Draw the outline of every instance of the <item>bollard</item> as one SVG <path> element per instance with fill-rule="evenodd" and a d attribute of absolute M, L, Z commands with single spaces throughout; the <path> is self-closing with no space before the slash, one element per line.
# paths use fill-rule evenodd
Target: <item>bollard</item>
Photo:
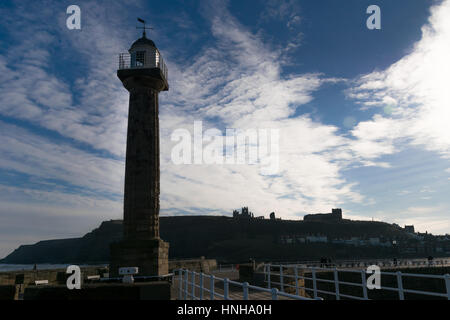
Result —
<path fill-rule="evenodd" d="M 242 286 L 243 288 L 243 300 L 249 300 L 249 284 L 248 282 L 244 282 Z"/>
<path fill-rule="evenodd" d="M 278 300 L 278 289 L 274 288 L 271 289 L 272 295 L 272 300 Z"/>

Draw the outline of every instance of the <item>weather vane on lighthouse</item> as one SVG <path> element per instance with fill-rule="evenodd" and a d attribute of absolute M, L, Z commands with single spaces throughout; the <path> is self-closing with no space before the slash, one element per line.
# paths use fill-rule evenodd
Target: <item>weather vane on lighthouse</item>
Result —
<path fill-rule="evenodd" d="M 137 21 L 143 24 L 143 26 L 141 27 L 136 27 L 136 29 L 143 29 L 143 37 L 146 37 L 146 30 L 152 30 L 154 29 L 150 27 L 146 27 L 145 24 L 146 24 L 145 20 L 141 19 L 142 18 L 137 18 Z"/>

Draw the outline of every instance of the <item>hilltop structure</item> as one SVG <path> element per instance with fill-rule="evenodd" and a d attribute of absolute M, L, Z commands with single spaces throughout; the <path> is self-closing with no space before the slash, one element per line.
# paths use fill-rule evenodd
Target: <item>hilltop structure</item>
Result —
<path fill-rule="evenodd" d="M 414 234 L 415 232 L 415 230 L 414 225 L 405 225 L 404 230 L 409 233 Z"/>
<path fill-rule="evenodd" d="M 321 213 L 317 214 L 309 214 L 304 216 L 304 221 L 330 221 L 334 222 L 341 221 L 342 219 L 342 209 L 340 208 L 334 208 L 331 213 L 327 213 L 325 214 Z"/>
<path fill-rule="evenodd" d="M 140 275 L 151 276 L 168 274 L 168 256 L 169 244 L 161 240 L 159 234 L 160 154 L 159 131 L 159 103 L 158 99 L 159 91 L 168 91 L 167 70 L 160 53 L 154 42 L 146 37 L 144 25 L 144 32 L 142 37 L 133 43 L 128 53 L 121 54 L 119 58 L 119 69 L 116 74 L 130 94 L 128 122 L 125 176 L 123 241 L 111 244 L 111 256 L 110 273 L 115 277 L 120 267 L 138 267 Z"/>
<path fill-rule="evenodd" d="M 253 213 L 249 211 L 248 207 L 242 207 L 241 212 L 240 214 L 238 210 L 233 210 L 233 218 L 236 219 L 264 219 L 264 216 L 259 216 L 255 217 Z"/>
<path fill-rule="evenodd" d="M 250 219 L 254 218 L 254 214 L 253 213 L 249 211 L 248 207 L 242 207 L 241 212 L 240 214 L 238 210 L 233 210 L 233 218 L 238 219 Z"/>

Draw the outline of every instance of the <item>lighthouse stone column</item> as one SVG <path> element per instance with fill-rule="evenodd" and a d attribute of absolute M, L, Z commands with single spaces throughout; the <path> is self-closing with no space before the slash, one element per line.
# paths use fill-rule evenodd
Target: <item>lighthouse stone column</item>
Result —
<path fill-rule="evenodd" d="M 136 65 L 130 64 L 128 68 L 119 69 L 117 75 L 130 94 L 127 139 L 125 177 L 124 204 L 123 241 L 111 244 L 111 253 L 110 272 L 111 276 L 116 276 L 120 267 L 139 267 L 139 275 L 151 276 L 168 274 L 168 256 L 169 244 L 161 240 L 159 234 L 160 157 L 159 132 L 159 92 L 168 90 L 165 68 L 151 59 L 157 55 L 160 62 L 159 52 L 153 42 L 144 36 L 138 40 L 130 48 L 131 61 L 140 62 Z"/>

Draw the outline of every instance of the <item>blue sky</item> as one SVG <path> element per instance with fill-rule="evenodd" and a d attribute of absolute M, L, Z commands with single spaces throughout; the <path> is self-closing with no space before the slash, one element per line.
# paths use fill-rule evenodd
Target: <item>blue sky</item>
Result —
<path fill-rule="evenodd" d="M 420 232 L 450 233 L 450 162 L 449 101 L 450 1 L 403 0 L 389 1 L 341 0 L 297 1 L 133 1 L 3 1 L 0 5 L 0 70 L 2 74 L 0 91 L 0 258 L 21 244 L 47 239 L 81 236 L 104 220 L 122 218 L 124 163 L 128 94 L 115 75 L 119 53 L 125 52 L 140 33 L 135 29 L 137 16 L 146 19 L 153 28 L 149 35 L 156 43 L 168 65 L 170 90 L 160 94 L 161 160 L 161 215 L 197 214 L 230 215 L 233 209 L 246 205 L 257 215 L 267 215 L 273 211 L 284 219 L 300 219 L 306 213 L 329 212 L 332 207 L 342 207 L 345 218 L 379 220 L 401 224 L 414 224 Z M 176 165 L 171 161 L 172 133 L 177 129 L 193 130 L 193 121 L 203 121 L 204 128 L 271 128 L 280 130 L 279 146 L 280 172 L 276 175 L 261 175 L 256 165 Z M 381 30 L 368 30 L 366 8 L 373 3 L 381 7 Z M 68 30 L 66 9 L 71 3 L 81 7 L 81 30 Z"/>

